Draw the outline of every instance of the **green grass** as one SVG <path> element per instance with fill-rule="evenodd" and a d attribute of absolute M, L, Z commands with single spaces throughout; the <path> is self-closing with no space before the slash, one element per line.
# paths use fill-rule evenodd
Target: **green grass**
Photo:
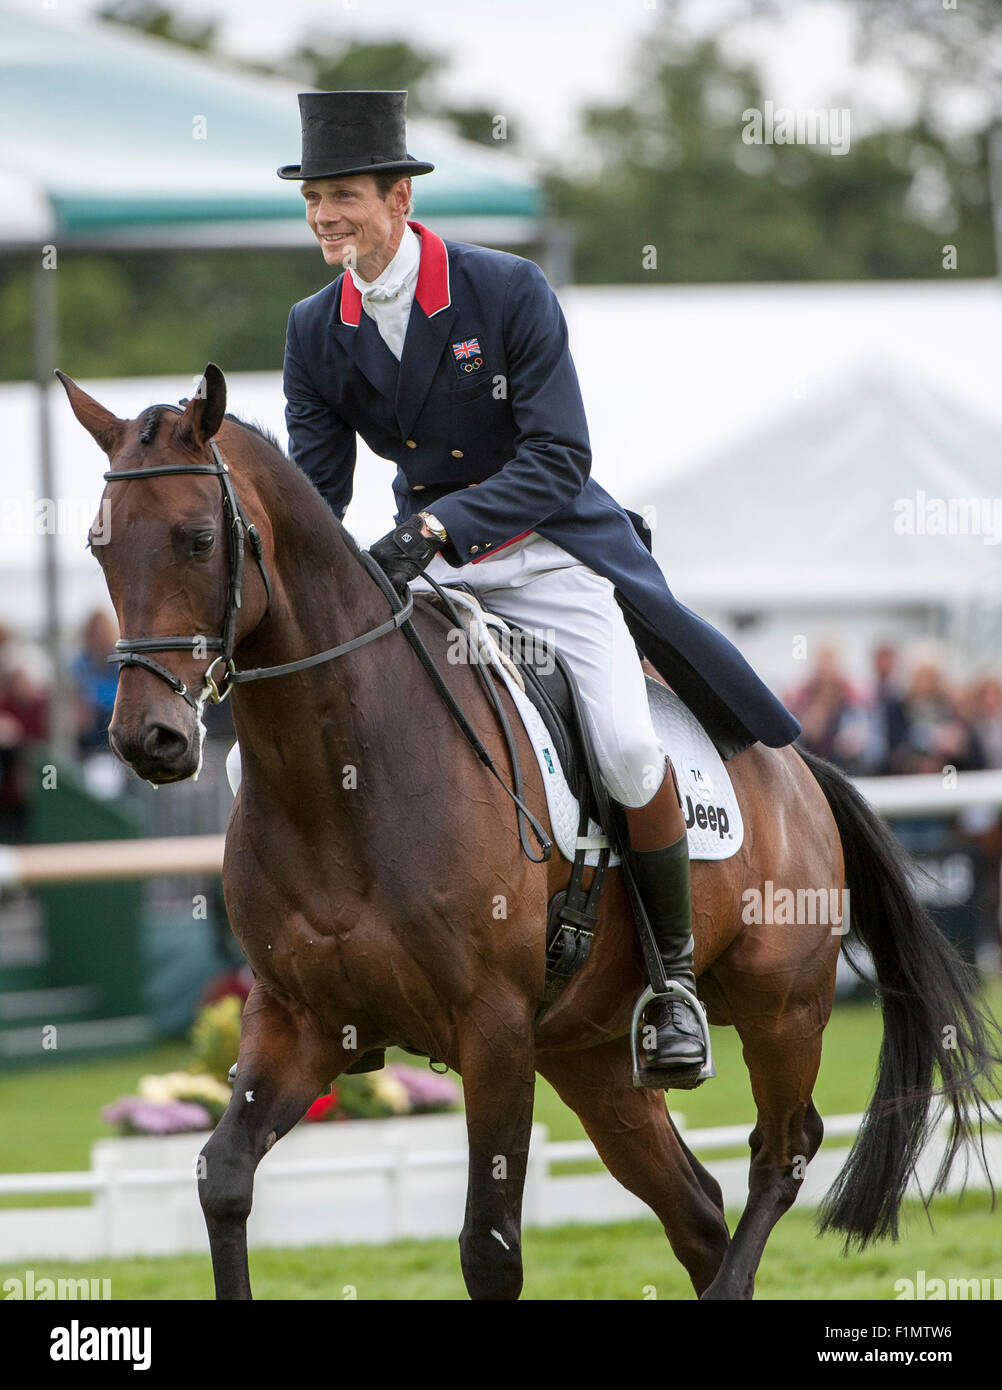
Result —
<path fill-rule="evenodd" d="M 112 1133 L 100 1120 L 100 1109 L 121 1095 L 133 1092 L 141 1074 L 182 1069 L 189 1061 L 189 1050 L 184 1042 L 172 1042 L 103 1060 L 95 1060 L 14 1072 L 0 1079 L 0 1115 L 4 1116 L 0 1141 L 0 1172 L 87 1170 L 93 1142 Z M 866 1108 L 881 1037 L 880 1013 L 868 1004 L 840 1006 L 826 1031 L 822 1070 L 816 1094 L 822 1114 L 846 1113 Z M 750 1130 L 755 1112 L 739 1040 L 732 1028 L 713 1028 L 713 1044 L 718 1076 L 695 1092 L 673 1097 L 673 1112 L 692 1129 L 747 1121 Z M 584 1138 L 581 1122 L 543 1078 L 537 1080 L 535 1116 L 557 1141 Z M 45 1197 L 46 1204 L 87 1201 L 86 1196 Z M 391 1059 L 421 1067 L 421 1060 L 399 1053 Z M 23 1199 L 3 1198 L 0 1206 L 26 1203 Z M 41 1199 L 30 1198 L 26 1204 L 37 1204 Z"/>
<path fill-rule="evenodd" d="M 134 1093 L 139 1077 L 148 1072 L 167 1072 L 185 1067 L 190 1059 L 190 1048 L 179 1040 L 104 1060 L 79 1061 L 40 1069 L 19 1070 L 0 1077 L 0 1172 L 55 1172 L 89 1170 L 91 1147 L 96 1140 L 109 1137 L 113 1132 L 100 1119 L 100 1109 L 122 1095 Z M 91 1200 L 88 1194 L 0 1196 L 0 1208 L 33 1206 L 86 1205 Z"/>
<path fill-rule="evenodd" d="M 784 1217 L 771 1236 L 759 1272 L 755 1296 L 765 1299 L 814 1300 L 894 1300 L 896 1281 L 925 1269 L 927 1278 L 999 1278 L 998 1216 L 991 1217 L 988 1194 L 971 1193 L 962 1198 L 941 1198 L 932 1207 L 935 1230 L 931 1231 L 920 1204 L 905 1208 L 901 1241 L 843 1259 L 838 1240 L 814 1235 L 812 1213 L 793 1211 Z M 525 1298 L 531 1300 L 694 1300 L 692 1287 L 653 1217 L 652 1221 L 524 1232 Z M 352 1246 L 252 1251 L 250 1262 L 254 1294 L 257 1299 L 332 1300 L 349 1297 L 377 1301 L 457 1300 L 466 1298 L 455 1240 L 403 1241 L 382 1247 Z M 30 1262 L 36 1278 L 110 1278 L 112 1299 L 181 1300 L 212 1298 L 211 1269 L 206 1255 L 133 1259 L 98 1259 L 82 1262 Z M 0 1286 L 8 1277 L 24 1277 L 25 1265 L 0 1265 Z M 736 1213 L 728 1214 L 732 1230 Z"/>
<path fill-rule="evenodd" d="M 56 1171 L 88 1168 L 91 1143 L 111 1133 L 100 1121 L 99 1109 L 121 1095 L 133 1092 L 141 1074 L 184 1068 L 190 1057 L 184 1042 L 169 1042 L 104 1061 L 75 1062 L 0 1076 L 0 1172 Z M 813 1096 L 822 1116 L 865 1110 L 872 1091 L 882 1034 L 881 1014 L 875 1003 L 839 1004 L 825 1030 L 821 1068 Z M 717 1077 L 694 1092 L 673 1094 L 672 1111 L 690 1129 L 754 1122 L 755 1109 L 739 1039 L 732 1028 L 712 1028 Z M 556 1141 L 584 1138 L 582 1124 L 541 1077 L 536 1088 L 535 1117 Z M 1002 1019 L 1002 980 L 995 980 L 985 996 L 995 1016 Z M 422 1067 L 421 1059 L 393 1053 L 391 1060 Z"/>

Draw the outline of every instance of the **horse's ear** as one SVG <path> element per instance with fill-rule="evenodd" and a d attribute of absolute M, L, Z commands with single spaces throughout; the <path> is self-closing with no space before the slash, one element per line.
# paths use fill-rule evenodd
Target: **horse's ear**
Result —
<path fill-rule="evenodd" d="M 127 421 L 118 418 L 79 387 L 73 380 L 57 369 L 55 373 L 65 390 L 72 409 L 77 419 L 110 458 L 118 451 Z"/>
<path fill-rule="evenodd" d="M 216 434 L 222 422 L 226 408 L 226 384 L 224 375 L 220 368 L 213 363 L 209 363 L 177 426 L 178 433 L 200 448 Z"/>

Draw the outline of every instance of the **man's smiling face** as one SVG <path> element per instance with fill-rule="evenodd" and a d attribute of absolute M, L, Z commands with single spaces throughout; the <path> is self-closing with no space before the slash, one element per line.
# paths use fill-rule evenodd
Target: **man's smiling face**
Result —
<path fill-rule="evenodd" d="M 352 265 L 364 280 L 373 280 L 390 261 L 399 244 L 410 195 L 410 179 L 402 177 L 385 199 L 380 195 L 375 179 L 369 175 L 304 180 L 300 187 L 306 204 L 307 222 L 320 244 L 326 264 L 340 268 Z"/>

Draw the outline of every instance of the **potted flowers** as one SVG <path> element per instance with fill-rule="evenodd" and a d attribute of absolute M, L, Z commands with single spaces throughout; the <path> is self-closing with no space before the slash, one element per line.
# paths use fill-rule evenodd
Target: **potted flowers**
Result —
<path fill-rule="evenodd" d="M 208 1131 L 215 1127 L 229 1103 L 231 1091 L 227 1078 L 238 1049 L 242 1000 L 230 995 L 202 1008 L 192 1031 L 192 1062 L 187 1070 L 141 1077 L 134 1095 L 121 1097 L 102 1109 L 102 1119 L 123 1137 L 160 1136 Z M 451 1078 L 406 1065 L 389 1065 L 379 1071 L 339 1077 L 329 1093 L 318 1097 L 303 1118 L 307 1124 L 382 1119 L 453 1112 L 461 1106 L 461 1091 Z"/>

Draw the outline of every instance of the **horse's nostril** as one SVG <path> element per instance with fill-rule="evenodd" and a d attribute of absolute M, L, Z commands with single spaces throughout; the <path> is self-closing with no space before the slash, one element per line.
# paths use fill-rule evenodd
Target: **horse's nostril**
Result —
<path fill-rule="evenodd" d="M 143 740 L 144 751 L 150 756 L 165 761 L 182 756 L 187 751 L 188 741 L 186 737 L 175 729 L 161 724 L 152 724 L 148 729 Z"/>

